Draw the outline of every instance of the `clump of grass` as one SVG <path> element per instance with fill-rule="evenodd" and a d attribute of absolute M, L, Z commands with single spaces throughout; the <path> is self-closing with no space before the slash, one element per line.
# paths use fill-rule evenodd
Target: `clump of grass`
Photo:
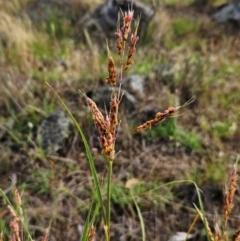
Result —
<path fill-rule="evenodd" d="M 6 233 L 5 230 L 1 230 L 0 237 L 0 241 L 6 240 L 13 241 L 33 241 L 33 239 L 30 234 L 29 231 L 28 223 L 25 219 L 22 204 L 21 196 L 17 188 L 14 185 L 14 190 L 13 194 L 14 194 L 15 205 L 16 207 L 13 206 L 3 191 L 0 188 L 0 192 L 4 199 L 4 201 L 8 204 L 7 206 L 10 217 L 10 232 L 7 238 L 5 236 Z M 49 233 L 50 227 L 48 227 L 45 232 L 41 239 L 42 241 L 46 241 L 49 240 Z"/>
<path fill-rule="evenodd" d="M 133 63 L 133 58 L 136 51 L 136 44 L 139 38 L 137 34 L 140 18 L 137 19 L 135 31 L 131 32 L 131 24 L 133 20 L 133 10 L 130 10 L 126 13 L 122 13 L 123 20 L 122 27 L 120 25 L 120 12 L 117 24 L 117 29 L 115 34 L 117 39 L 116 44 L 117 51 L 120 57 L 120 70 L 118 73 L 115 62 L 112 56 L 109 48 L 107 44 L 108 62 L 108 75 L 105 79 L 106 83 L 112 85 L 112 91 L 110 103 L 110 109 L 108 113 L 106 110 L 105 117 L 104 115 L 97 106 L 95 102 L 91 99 L 82 91 L 81 92 L 85 98 L 88 105 L 90 107 L 95 125 L 99 133 L 99 140 L 102 150 L 102 154 L 106 156 L 109 162 L 108 168 L 107 185 L 107 197 L 106 212 L 101 200 L 100 203 L 100 204 L 104 221 L 104 227 L 106 240 L 110 240 L 110 232 L 111 228 L 110 216 L 111 210 L 110 204 L 112 184 L 112 168 L 116 155 L 115 144 L 117 137 L 117 130 L 119 122 L 118 117 L 119 106 L 122 98 L 122 90 L 123 74 Z M 193 101 L 193 97 L 183 105 L 175 107 L 170 107 L 163 112 L 158 112 L 154 118 L 135 128 L 134 131 L 139 132 L 148 129 L 170 117 L 175 113 L 189 104 Z M 88 229 L 86 237 L 91 237 L 92 226 L 88 224 Z M 125 53 L 127 48 L 127 44 L 129 45 L 126 60 L 125 59 Z M 102 200 L 102 194 L 99 192 L 99 199 Z M 96 184 L 99 185 L 99 180 L 96 180 Z"/>
<path fill-rule="evenodd" d="M 61 39 L 68 37 L 69 38 L 72 34 L 73 36 L 73 30 L 70 24 L 70 20 L 69 23 L 68 23 L 62 20 L 57 11 L 53 11 L 48 17 L 47 19 L 46 26 L 46 31 L 49 36 L 54 38 Z"/>
<path fill-rule="evenodd" d="M 0 30 L 4 38 L 3 44 L 0 44 L 0 49 L 2 48 L 5 54 L 1 58 L 5 57 L 8 62 L 15 64 L 20 67 L 21 65 L 28 66 L 29 51 L 31 43 L 35 40 L 36 36 L 33 33 L 33 31 L 29 31 L 32 27 L 29 21 L 26 16 L 22 19 L 18 19 L 10 14 L 0 9 L 0 15 L 1 21 L 0 26 Z"/>
<path fill-rule="evenodd" d="M 228 182 L 225 188 L 224 199 L 223 211 L 222 220 L 222 226 L 220 226 L 216 221 L 215 226 L 215 234 L 211 229 L 209 223 L 206 217 L 203 212 L 196 208 L 199 216 L 202 220 L 204 223 L 208 240 L 213 241 L 228 241 L 230 237 L 229 238 L 230 233 L 228 227 L 228 222 L 234 206 L 233 200 L 235 195 L 237 184 L 238 177 L 237 170 L 237 162 L 235 163 L 231 169 Z M 234 234 L 232 236 L 230 240 L 235 241 L 239 240 L 240 236 L 239 234 L 239 230 L 236 230 Z"/>
<path fill-rule="evenodd" d="M 111 201 L 112 179 L 112 172 L 113 164 L 117 154 L 115 148 L 115 144 L 117 137 L 117 130 L 119 123 L 118 114 L 122 96 L 122 90 L 123 74 L 133 63 L 133 58 L 136 51 L 136 45 L 139 39 L 138 34 L 137 36 L 140 17 L 136 21 L 136 26 L 134 32 L 131 31 L 134 11 L 129 9 L 127 13 L 119 13 L 116 34 L 116 47 L 118 54 L 120 57 L 120 70 L 118 70 L 107 43 L 108 62 L 107 67 L 108 71 L 108 75 L 105 79 L 106 83 L 112 87 L 111 99 L 109 104 L 110 108 L 105 114 L 101 112 L 95 102 L 82 91 L 81 92 L 85 98 L 87 104 L 91 110 L 94 122 L 99 134 L 99 140 L 102 150 L 102 154 L 106 156 L 108 160 L 107 192 L 106 203 L 104 206 L 103 198 L 103 194 L 101 193 L 100 182 L 97 176 L 94 164 L 93 159 L 90 153 L 89 147 L 81 130 L 79 125 L 73 117 L 71 113 L 59 96 L 58 97 L 72 118 L 78 129 L 83 139 L 88 157 L 89 162 L 96 188 L 96 190 L 93 196 L 97 196 L 103 219 L 106 240 L 110 240 L 111 221 Z M 135 128 L 134 131 L 139 132 L 148 129 L 150 129 L 157 124 L 169 118 L 178 111 L 192 102 L 193 98 L 182 105 L 175 107 L 170 107 L 163 112 L 158 112 L 154 118 Z M 92 237 L 91 231 L 95 225 L 95 218 L 96 206 L 91 208 L 88 217 L 83 234 L 82 240 L 89 240 L 89 237 Z M 120 22 L 121 22 L 120 14 L 122 14 L 122 26 Z M 125 57 L 126 52 L 127 52 L 127 56 Z"/>

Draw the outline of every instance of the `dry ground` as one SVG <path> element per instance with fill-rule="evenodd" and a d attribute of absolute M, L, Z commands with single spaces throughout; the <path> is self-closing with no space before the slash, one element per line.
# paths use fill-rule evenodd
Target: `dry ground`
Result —
<path fill-rule="evenodd" d="M 121 123 L 117 148 L 121 151 L 114 164 L 112 215 L 112 235 L 115 240 L 141 240 L 141 230 L 138 216 L 126 184 L 133 180 L 138 183 L 135 193 L 144 219 L 148 240 L 167 240 L 178 231 L 187 231 L 196 214 L 193 203 L 198 203 L 196 191 L 193 185 L 189 183 L 165 186 L 160 186 L 170 181 L 188 179 L 196 182 L 202 190 L 205 209 L 211 225 L 217 215 L 222 216 L 223 190 L 229 168 L 236 160 L 239 152 L 240 134 L 239 128 L 240 88 L 239 82 L 240 72 L 240 48 L 239 39 L 240 29 L 234 25 L 214 23 L 210 16 L 214 6 L 210 4 L 200 8 L 189 3 L 179 2 L 173 4 L 153 2 L 156 13 L 148 28 L 142 32 L 135 59 L 135 63 L 126 75 L 139 74 L 146 78 L 143 92 L 140 97 L 133 93 L 138 101 L 134 111 L 130 111 L 123 101 L 120 115 Z M 37 129 L 42 119 L 54 110 L 62 107 L 44 81 L 48 81 L 65 101 L 80 124 L 93 152 L 98 173 L 101 178 L 106 177 L 106 161 L 100 153 L 91 116 L 78 89 L 94 94 L 102 88 L 107 73 L 106 64 L 105 37 L 101 33 L 95 37 L 96 33 L 89 32 L 90 42 L 86 40 L 84 33 L 77 26 L 77 22 L 84 12 L 97 6 L 100 1 L 70 1 L 67 10 L 63 13 L 61 6 L 48 14 L 44 1 L 17 0 L 0 3 L 0 141 L 0 188 L 5 190 L 10 186 L 13 175 L 17 176 L 17 186 L 22 195 L 23 204 L 30 230 L 37 241 L 51 221 L 51 240 L 79 240 L 80 236 L 79 228 L 83 226 L 91 199 L 92 182 L 84 148 L 77 131 L 73 130 L 59 151 L 46 156 L 36 142 Z M 151 111 L 159 112 L 176 103 L 182 104 L 193 96 L 197 100 L 183 110 L 178 117 L 167 121 L 149 131 L 139 134 L 131 131 L 146 118 L 144 110 L 147 105 Z M 0 229 L 8 230 L 9 213 L 2 198 L 0 198 Z M 193 231 L 195 240 L 204 240 L 203 226 L 199 220 Z M 229 225 L 234 229 L 240 225 L 238 205 L 237 204 Z M 99 230 L 96 240 L 103 240 L 103 234 Z M 42 17 L 38 19 L 30 18 L 31 14 Z M 12 192 L 7 192 L 8 197 L 12 200 Z M 96 225 L 101 230 L 101 219 Z M 114 46 L 114 40 L 109 40 L 110 46 Z"/>

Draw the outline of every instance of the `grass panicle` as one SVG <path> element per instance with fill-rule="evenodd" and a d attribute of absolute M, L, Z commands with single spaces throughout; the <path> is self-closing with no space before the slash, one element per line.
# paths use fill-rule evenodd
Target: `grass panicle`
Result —
<path fill-rule="evenodd" d="M 233 201 L 237 185 L 238 176 L 237 171 L 237 166 L 238 165 L 234 164 L 230 172 L 228 184 L 227 184 L 224 196 L 224 213 L 223 217 L 224 221 L 224 225 L 223 230 L 224 240 L 228 241 L 228 220 L 234 206 Z"/>
<path fill-rule="evenodd" d="M 155 117 L 156 118 L 147 121 L 141 125 L 138 126 L 135 130 L 135 131 L 139 132 L 147 129 L 151 129 L 151 127 L 164 120 L 165 120 L 170 117 L 175 113 L 181 109 L 188 105 L 194 101 L 194 98 L 191 98 L 191 99 L 182 105 L 180 106 L 174 107 L 170 107 L 162 113 L 163 112 L 158 112 Z"/>
<path fill-rule="evenodd" d="M 227 185 L 224 197 L 224 218 L 225 222 L 227 222 L 233 208 L 234 204 L 233 205 L 233 200 L 235 193 L 237 184 L 238 176 L 237 172 L 237 168 L 236 163 L 232 168 L 229 179 L 228 185 Z"/>

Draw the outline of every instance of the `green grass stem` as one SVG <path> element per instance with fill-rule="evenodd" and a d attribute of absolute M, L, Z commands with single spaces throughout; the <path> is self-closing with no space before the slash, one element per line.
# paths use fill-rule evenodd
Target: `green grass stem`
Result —
<path fill-rule="evenodd" d="M 132 194 L 133 199 L 138 215 L 140 222 L 142 234 L 142 241 L 146 241 L 146 235 L 144 222 L 142 214 L 138 204 L 137 203 L 135 199 L 135 196 L 134 198 Z"/>
<path fill-rule="evenodd" d="M 111 213 L 111 191 L 112 175 L 112 171 L 113 161 L 109 160 L 108 178 L 107 183 L 107 224 L 109 239 L 110 241 L 110 229 Z"/>

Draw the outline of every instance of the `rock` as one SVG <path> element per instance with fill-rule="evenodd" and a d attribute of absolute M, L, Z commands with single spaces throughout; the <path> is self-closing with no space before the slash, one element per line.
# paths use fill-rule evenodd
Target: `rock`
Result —
<path fill-rule="evenodd" d="M 144 89 L 146 81 L 146 77 L 136 74 L 132 74 L 134 75 L 126 76 L 128 77 L 124 78 L 123 83 L 124 88 L 126 89 L 137 98 L 140 100 L 142 100 L 146 98 L 146 94 Z"/>
<path fill-rule="evenodd" d="M 38 128 L 37 140 L 38 142 L 41 146 L 43 150 L 48 152 L 49 153 L 58 151 L 61 147 L 63 143 L 64 139 L 68 137 L 70 133 L 71 121 L 70 117 L 66 116 L 64 111 L 60 110 L 57 110 L 52 113 L 42 120 L 40 125 Z"/>
<path fill-rule="evenodd" d="M 183 241 L 187 239 L 191 239 L 195 236 L 193 234 L 189 234 L 185 232 L 177 232 L 177 233 L 170 237 L 169 240 L 170 241 Z"/>
<path fill-rule="evenodd" d="M 239 22 L 240 20 L 240 2 L 238 1 L 234 1 L 236 2 L 227 3 L 218 7 L 217 11 L 216 12 L 213 17 L 215 21 L 222 23 L 220 22 L 225 22 L 229 20 L 231 20 Z"/>
<path fill-rule="evenodd" d="M 105 106 L 109 111 L 109 104 L 111 99 L 112 89 L 111 87 L 107 87 L 104 86 L 99 88 L 94 92 L 86 94 L 97 104 L 97 106 L 103 110 L 105 109 Z M 120 104 L 122 106 L 124 106 L 126 112 L 130 112 L 134 111 L 137 107 L 137 101 L 135 97 L 126 90 L 122 88 L 121 92 L 123 95 L 123 97 Z"/>
<path fill-rule="evenodd" d="M 62 18 L 67 16 L 70 17 L 71 13 L 71 3 L 67 0 L 33 0 L 35 1 L 30 1 L 27 5 L 26 11 L 33 22 L 46 21 L 48 20 L 50 16 L 52 16 L 53 13 L 58 15 L 58 16 Z"/>

